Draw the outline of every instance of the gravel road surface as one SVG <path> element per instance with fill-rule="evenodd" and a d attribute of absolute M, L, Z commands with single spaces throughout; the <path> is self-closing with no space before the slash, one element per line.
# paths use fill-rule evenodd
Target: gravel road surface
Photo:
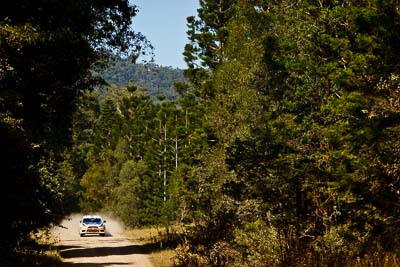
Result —
<path fill-rule="evenodd" d="M 102 215 L 103 219 L 106 220 L 106 234 L 103 238 L 97 235 L 91 235 L 80 237 L 79 232 L 79 224 L 82 214 L 75 214 L 66 219 L 62 222 L 61 227 L 54 228 L 53 233 L 59 244 L 60 253 L 64 260 L 62 267 L 149 267 L 153 267 L 141 246 L 130 241 L 123 235 L 123 227 L 118 221 L 112 218 Z"/>

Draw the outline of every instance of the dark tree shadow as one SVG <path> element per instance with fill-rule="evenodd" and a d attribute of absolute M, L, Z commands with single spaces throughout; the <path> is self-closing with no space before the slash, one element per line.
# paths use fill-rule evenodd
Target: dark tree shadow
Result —
<path fill-rule="evenodd" d="M 76 246 L 59 246 L 58 249 L 60 252 L 60 256 L 65 259 L 71 258 L 88 257 L 99 257 L 113 255 L 122 255 L 145 254 L 149 254 L 156 251 L 160 250 L 159 243 L 155 244 L 136 245 L 105 247 L 87 248 Z"/>
<path fill-rule="evenodd" d="M 59 263 L 61 264 L 57 267 L 102 267 L 113 266 L 117 265 L 120 266 L 127 265 L 131 265 L 131 263 L 115 262 L 112 262 L 108 263 Z"/>

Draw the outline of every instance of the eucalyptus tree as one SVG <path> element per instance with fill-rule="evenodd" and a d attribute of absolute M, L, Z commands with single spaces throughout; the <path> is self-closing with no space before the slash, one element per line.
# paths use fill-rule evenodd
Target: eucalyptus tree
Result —
<path fill-rule="evenodd" d="M 168 212 L 171 217 L 182 223 L 193 221 L 194 215 L 198 209 L 196 204 L 198 200 L 198 181 L 195 174 L 195 170 L 198 166 L 202 157 L 207 149 L 207 134 L 203 124 L 204 114 L 204 106 L 198 102 L 193 92 L 181 92 L 181 96 L 176 106 L 175 116 L 173 125 L 172 132 L 172 138 L 175 144 L 172 150 L 175 155 L 175 165 L 170 175 L 168 191 L 169 198 L 168 203 Z"/>

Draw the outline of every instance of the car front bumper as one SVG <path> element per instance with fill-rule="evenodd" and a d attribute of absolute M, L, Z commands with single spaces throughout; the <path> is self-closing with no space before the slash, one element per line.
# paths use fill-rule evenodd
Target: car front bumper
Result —
<path fill-rule="evenodd" d="M 104 227 L 94 226 L 86 226 L 88 227 L 83 227 L 80 229 L 80 233 L 81 235 L 86 234 L 103 234 L 105 233 L 105 229 Z"/>

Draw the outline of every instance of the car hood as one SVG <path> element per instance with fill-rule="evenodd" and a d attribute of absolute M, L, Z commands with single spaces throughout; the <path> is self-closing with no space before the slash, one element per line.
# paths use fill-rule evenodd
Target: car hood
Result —
<path fill-rule="evenodd" d="M 82 223 L 82 225 L 95 226 L 100 226 L 104 224 L 101 223 L 93 222 L 90 222 L 86 223 Z"/>

